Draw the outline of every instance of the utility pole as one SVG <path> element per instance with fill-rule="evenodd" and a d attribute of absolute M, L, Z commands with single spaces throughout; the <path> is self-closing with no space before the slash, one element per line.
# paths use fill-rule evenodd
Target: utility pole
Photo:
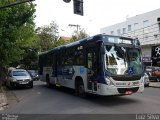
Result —
<path fill-rule="evenodd" d="M 70 24 L 67 26 L 72 27 L 76 27 L 76 30 L 77 34 L 78 34 L 80 26 L 81 25 L 75 24 Z"/>
<path fill-rule="evenodd" d="M 67 26 L 76 28 L 74 41 L 78 39 L 79 37 L 79 33 L 80 25 L 76 24 L 70 24 Z M 73 37 L 72 36 L 72 38 L 73 38 Z"/>
<path fill-rule="evenodd" d="M 3 9 L 10 7 L 12 7 L 16 5 L 28 2 L 36 1 L 34 0 L 24 0 L 22 1 L 17 1 L 13 3 L 7 5 L 1 6 L 0 5 L 0 10 Z"/>

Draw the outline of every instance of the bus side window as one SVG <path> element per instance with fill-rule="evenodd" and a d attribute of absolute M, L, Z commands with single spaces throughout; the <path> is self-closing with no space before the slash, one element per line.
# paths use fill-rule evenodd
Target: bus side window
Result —
<path fill-rule="evenodd" d="M 83 65 L 84 61 L 84 57 L 83 52 L 82 50 L 76 50 L 75 53 L 75 64 L 78 65 Z"/>
<path fill-rule="evenodd" d="M 88 53 L 87 58 L 88 58 L 87 63 L 88 71 L 90 75 L 91 73 L 94 74 L 92 73 L 97 74 L 98 70 L 99 65 L 98 67 L 98 65 L 99 57 L 95 50 L 92 50 L 92 51 Z"/>

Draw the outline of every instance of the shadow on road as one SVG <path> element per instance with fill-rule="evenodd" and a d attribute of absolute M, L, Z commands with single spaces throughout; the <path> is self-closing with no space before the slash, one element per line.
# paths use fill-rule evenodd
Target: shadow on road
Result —
<path fill-rule="evenodd" d="M 133 103 L 137 103 L 139 102 L 138 100 L 133 98 L 134 97 L 130 97 L 133 95 L 117 96 L 101 96 L 88 94 L 86 98 L 81 98 L 75 95 L 75 91 L 72 89 L 67 88 L 63 87 L 59 87 L 51 86 L 53 87 L 48 87 L 45 85 L 41 85 L 44 87 L 48 89 L 54 90 L 59 93 L 60 92 L 62 92 L 61 96 L 62 95 L 64 95 L 62 94 L 68 95 L 72 97 L 72 99 L 76 99 L 77 101 L 77 98 L 85 101 L 95 103 L 93 104 L 98 104 L 104 106 L 115 106 L 120 105 Z"/>
<path fill-rule="evenodd" d="M 130 98 L 127 96 L 97 96 L 89 98 L 88 99 L 88 100 L 94 103 L 99 104 L 103 106 L 114 106 L 126 104 L 134 103 L 138 102 L 138 101 L 132 98 Z"/>

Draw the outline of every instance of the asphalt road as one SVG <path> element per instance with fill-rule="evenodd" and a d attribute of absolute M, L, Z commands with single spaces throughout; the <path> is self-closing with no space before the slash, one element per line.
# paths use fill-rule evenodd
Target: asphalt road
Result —
<path fill-rule="evenodd" d="M 126 96 L 112 97 L 104 97 L 92 96 L 89 98 L 85 99 L 75 96 L 72 90 L 64 89 L 47 88 L 44 82 L 36 81 L 34 83 L 34 88 L 32 89 L 17 89 L 9 91 L 7 93 L 8 100 L 9 104 L 7 109 L 1 112 L 3 113 L 18 114 L 130 114 L 151 113 L 160 113 L 160 88 L 157 88 L 147 87 L 143 93 L 138 93 Z"/>

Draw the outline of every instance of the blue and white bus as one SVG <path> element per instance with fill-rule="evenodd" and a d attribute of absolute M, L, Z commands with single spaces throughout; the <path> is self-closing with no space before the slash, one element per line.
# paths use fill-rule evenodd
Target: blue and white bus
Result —
<path fill-rule="evenodd" d="M 144 74 L 143 66 L 142 61 L 140 44 L 138 40 L 130 38 L 103 34 L 98 34 L 98 35 L 73 42 L 50 50 L 43 53 L 39 55 L 39 75 L 41 80 L 46 82 L 48 86 L 49 85 L 55 85 L 62 86 L 70 88 L 75 89 L 76 94 L 83 97 L 88 93 L 100 95 L 104 96 L 111 95 L 129 95 L 133 93 L 139 92 L 143 92 L 144 88 L 143 74 Z"/>

